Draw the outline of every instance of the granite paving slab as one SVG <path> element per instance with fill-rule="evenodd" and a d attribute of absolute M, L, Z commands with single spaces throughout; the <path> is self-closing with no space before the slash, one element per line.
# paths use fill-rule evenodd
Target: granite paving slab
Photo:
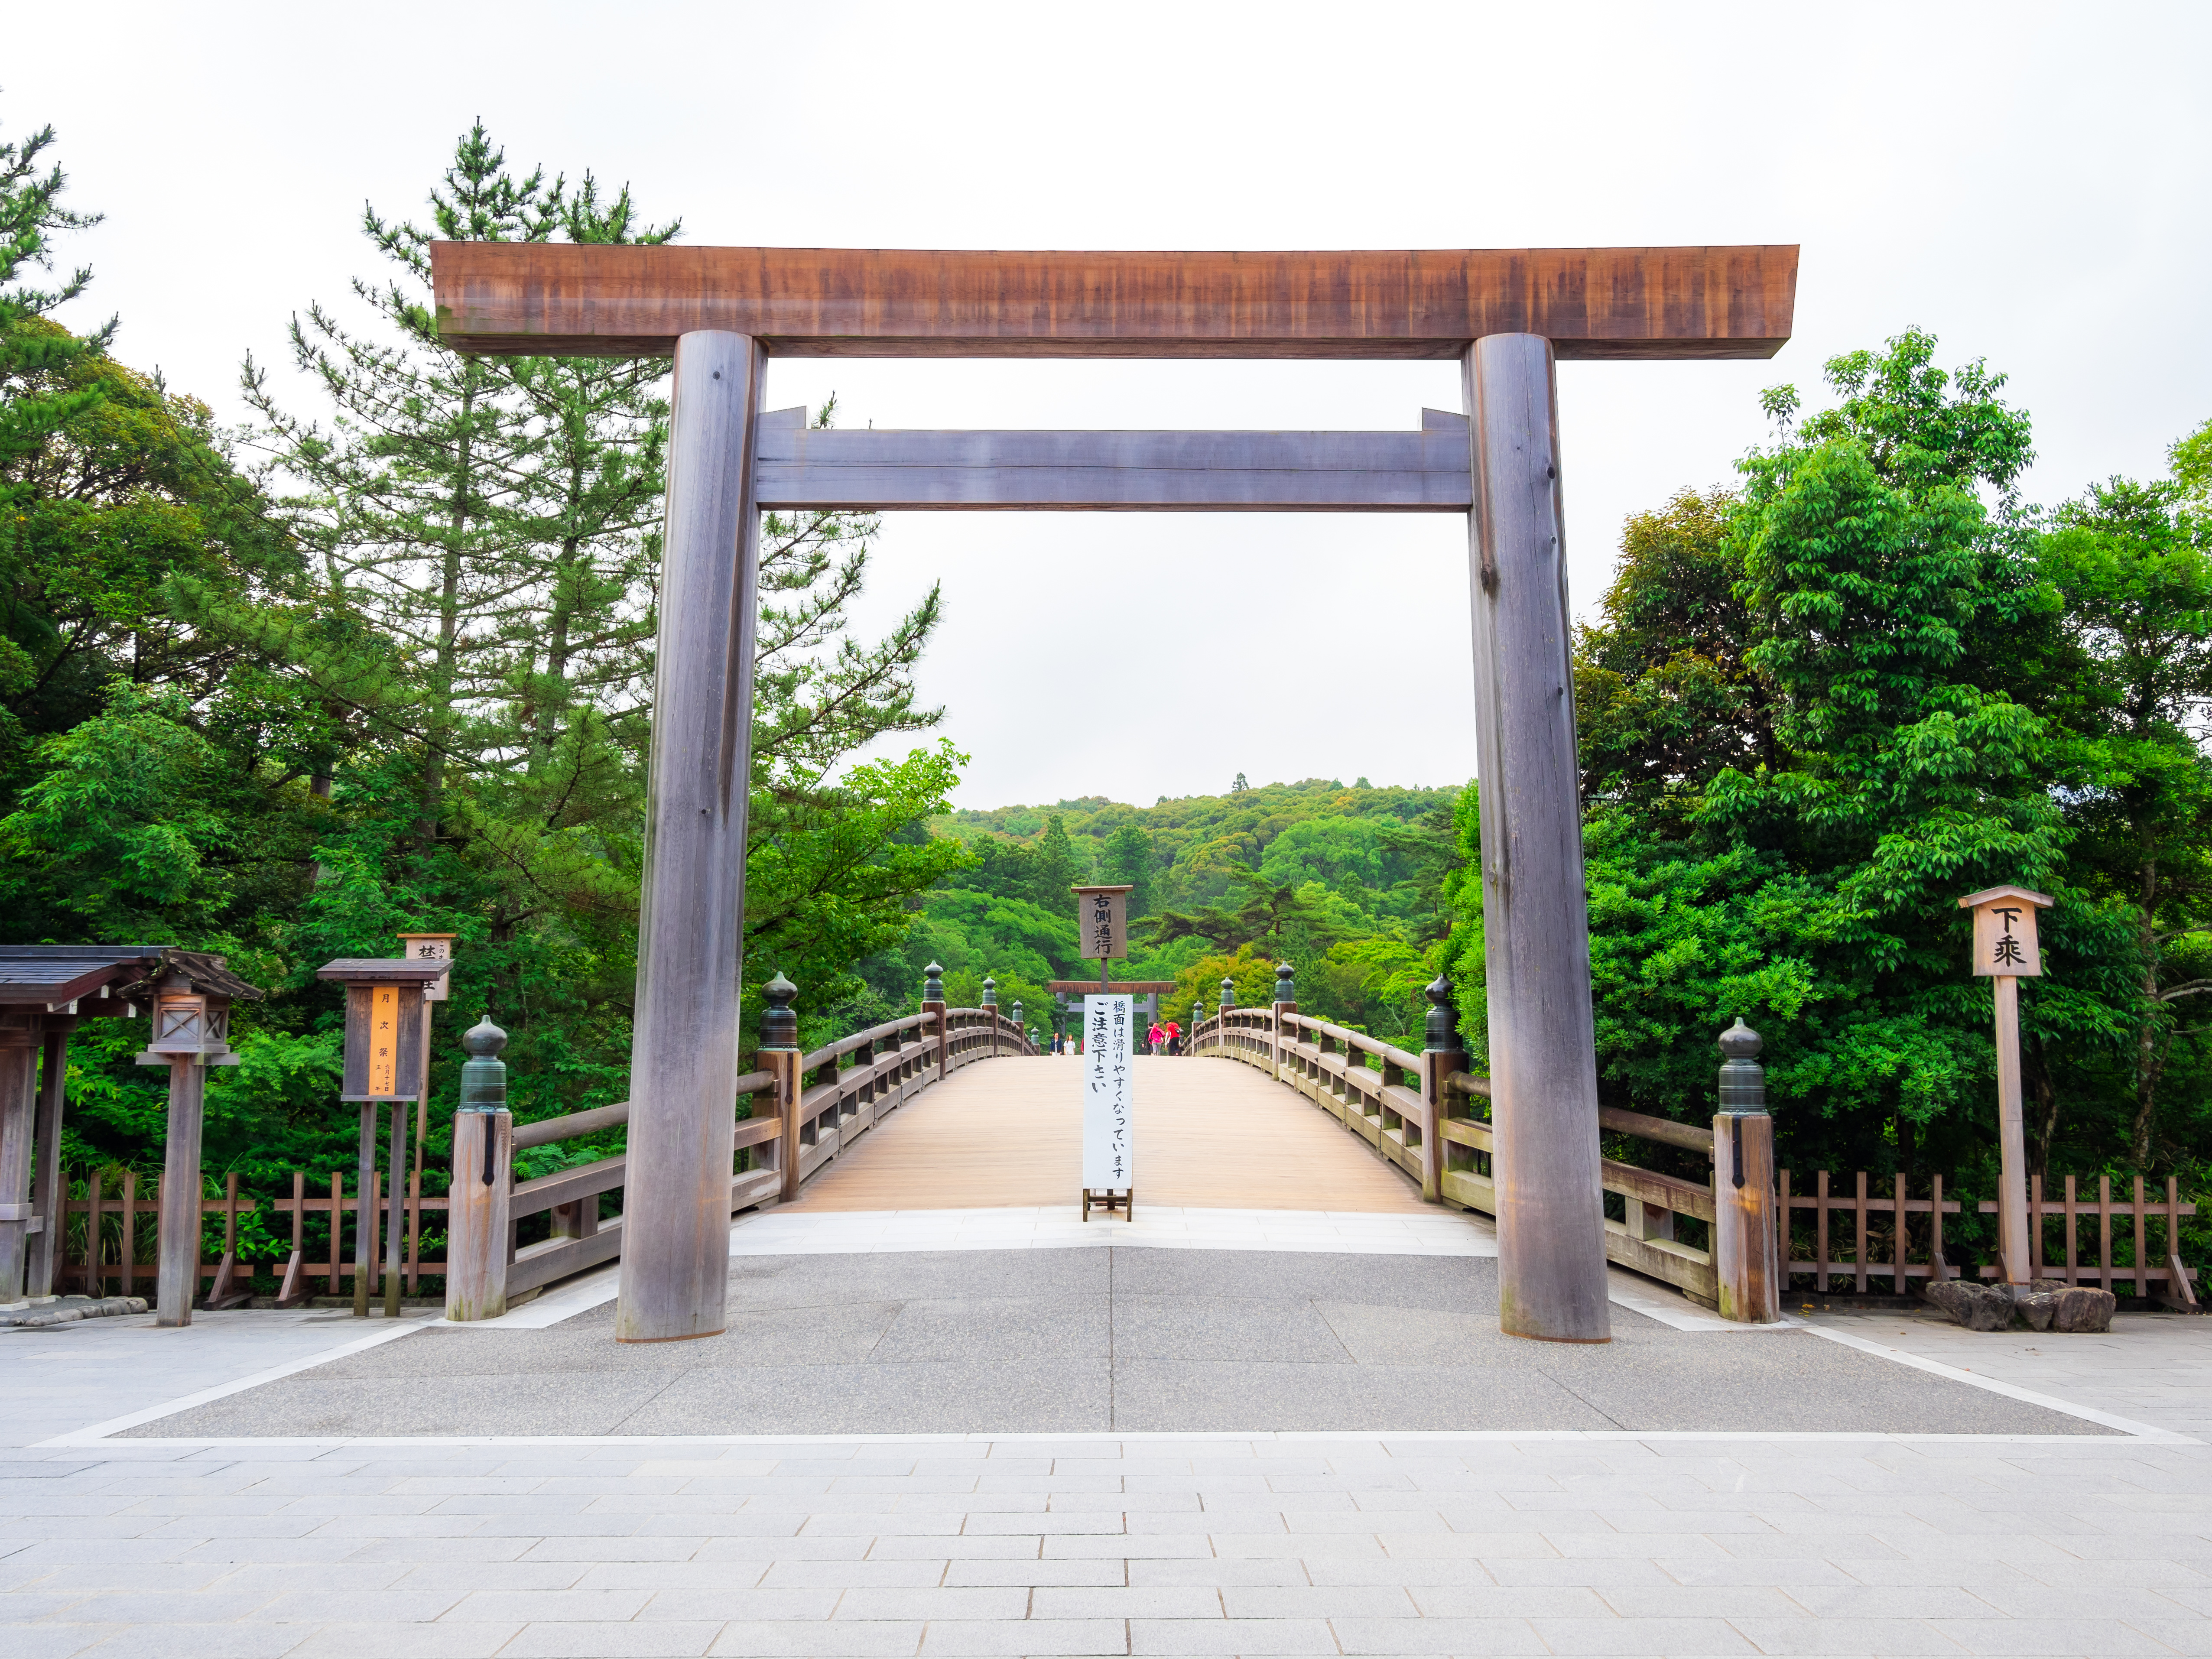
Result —
<path fill-rule="evenodd" d="M 130 1428 L 125 1437 L 327 1436 L 900 1433 L 1567 1431 L 2002 1433 L 2109 1437 L 2111 1427 L 1796 1331 L 1721 1336 L 1678 1330 L 1616 1305 L 1609 1345 L 1548 1344 L 1505 1337 L 1496 1328 L 1494 1259 L 1224 1250 L 1174 1252 L 1089 1248 L 733 1258 L 729 1330 L 695 1342 L 624 1346 L 612 1340 L 612 1304 L 541 1329 L 430 1328 Z"/>

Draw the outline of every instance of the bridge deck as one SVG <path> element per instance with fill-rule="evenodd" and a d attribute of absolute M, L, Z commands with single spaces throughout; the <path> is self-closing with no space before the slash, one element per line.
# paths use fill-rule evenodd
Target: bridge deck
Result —
<path fill-rule="evenodd" d="M 1136 1199 L 1139 1206 L 1254 1209 L 1436 1214 L 1407 1179 L 1323 1113 L 1248 1066 L 1207 1059 L 1139 1056 L 1134 1060 Z M 866 1135 L 783 1209 L 876 1211 L 1070 1205 L 1079 1200 L 1081 1125 L 1079 1062 L 1073 1057 L 1004 1058 L 965 1068 Z"/>

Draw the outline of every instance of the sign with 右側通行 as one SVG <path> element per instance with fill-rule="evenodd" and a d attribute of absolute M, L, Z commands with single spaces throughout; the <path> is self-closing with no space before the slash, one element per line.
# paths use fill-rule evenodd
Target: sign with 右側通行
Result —
<path fill-rule="evenodd" d="M 1122 886 L 1080 886 L 1074 889 L 1078 901 L 1078 925 L 1081 956 L 1085 959 L 1103 960 L 1127 956 L 1127 897 L 1131 887 Z"/>
<path fill-rule="evenodd" d="M 1083 1188 L 1087 1191 L 1125 1191 L 1132 1188 L 1132 1102 L 1131 1073 L 1133 999 L 1127 995 L 1090 995 L 1083 1000 L 1084 1042 Z"/>

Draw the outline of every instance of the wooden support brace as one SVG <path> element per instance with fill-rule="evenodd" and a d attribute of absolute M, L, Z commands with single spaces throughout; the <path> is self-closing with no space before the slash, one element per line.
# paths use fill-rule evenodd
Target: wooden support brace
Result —
<path fill-rule="evenodd" d="M 1423 430 L 1406 432 L 907 430 L 816 428 L 802 407 L 763 415 L 756 444 L 758 505 L 767 510 L 997 510 L 1466 512 L 1473 503 L 1466 418 L 1455 412 L 1425 410 Z"/>

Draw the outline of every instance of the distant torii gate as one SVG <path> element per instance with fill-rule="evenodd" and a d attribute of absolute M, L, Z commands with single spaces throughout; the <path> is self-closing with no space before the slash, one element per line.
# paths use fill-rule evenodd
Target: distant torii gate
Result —
<path fill-rule="evenodd" d="M 1608 1339 L 1595 1065 L 1553 374 L 1555 359 L 1769 358 L 1791 331 L 1796 246 L 1227 253 L 937 252 L 437 243 L 432 251 L 439 330 L 465 353 L 675 357 L 617 1338 L 633 1342 L 705 1336 L 724 1329 L 759 513 L 776 507 L 1456 512 L 1469 515 L 1502 1329 L 1522 1336 L 1587 1342 Z M 763 410 L 768 356 L 1435 359 L 1462 363 L 1463 413 L 1428 412 L 1419 432 L 810 431 L 801 412 Z"/>

